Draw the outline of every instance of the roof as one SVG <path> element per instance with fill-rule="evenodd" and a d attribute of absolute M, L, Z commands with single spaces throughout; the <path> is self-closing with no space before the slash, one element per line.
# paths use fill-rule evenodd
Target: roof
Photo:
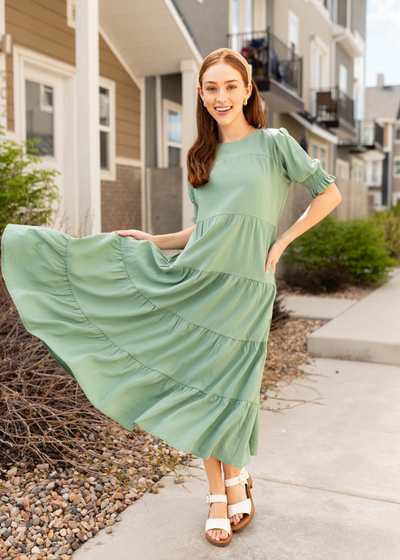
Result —
<path fill-rule="evenodd" d="M 365 116 L 366 120 L 381 119 L 400 119 L 400 85 L 388 85 L 382 87 L 374 86 L 365 88 Z"/>

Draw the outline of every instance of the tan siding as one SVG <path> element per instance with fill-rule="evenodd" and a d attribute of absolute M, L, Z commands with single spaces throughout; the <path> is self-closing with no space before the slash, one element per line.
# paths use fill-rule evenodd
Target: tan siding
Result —
<path fill-rule="evenodd" d="M 12 35 L 15 44 L 28 48 L 66 63 L 75 65 L 75 30 L 67 26 L 66 9 L 66 0 L 5 0 L 6 32 Z M 101 36 L 99 36 L 100 60 L 100 75 L 116 82 L 116 150 L 117 156 L 140 159 L 140 91 L 109 48 Z M 8 130 L 14 130 L 13 70 L 12 57 L 7 57 L 7 92 Z"/>

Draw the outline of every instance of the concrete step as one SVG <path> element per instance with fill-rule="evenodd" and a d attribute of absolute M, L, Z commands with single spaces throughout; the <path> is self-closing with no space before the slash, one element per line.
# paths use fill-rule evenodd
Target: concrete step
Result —
<path fill-rule="evenodd" d="M 400 365 L 400 269 L 396 267 L 387 283 L 377 289 L 361 300 L 345 309 L 330 321 L 310 335 L 307 340 L 307 350 L 315 357 L 333 358 L 385 364 Z"/>

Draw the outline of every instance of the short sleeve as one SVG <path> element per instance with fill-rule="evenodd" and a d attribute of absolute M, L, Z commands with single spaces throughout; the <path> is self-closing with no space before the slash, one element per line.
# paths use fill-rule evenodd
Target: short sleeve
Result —
<path fill-rule="evenodd" d="M 189 182 L 187 183 L 188 187 L 188 193 L 191 200 L 194 206 L 194 215 L 191 220 L 192 222 L 196 224 L 197 220 L 198 208 L 198 204 L 195 197 L 194 188 L 190 184 Z"/>
<path fill-rule="evenodd" d="M 335 181 L 336 177 L 326 172 L 322 167 L 319 159 L 312 159 L 293 137 L 291 136 L 285 128 L 279 128 L 277 132 L 274 136 L 278 160 L 282 167 L 282 172 L 285 178 L 289 182 L 295 182 L 304 185 L 310 192 L 313 198 L 322 193 L 329 185 Z"/>

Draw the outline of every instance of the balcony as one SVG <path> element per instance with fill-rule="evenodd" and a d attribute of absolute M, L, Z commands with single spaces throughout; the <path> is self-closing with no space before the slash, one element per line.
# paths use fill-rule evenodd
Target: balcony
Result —
<path fill-rule="evenodd" d="M 363 153 L 367 152 L 379 154 L 384 153 L 383 146 L 383 142 L 384 130 L 379 124 L 374 121 L 355 120 L 356 135 L 354 139 L 339 139 L 338 148 L 346 148 L 352 153 Z"/>
<path fill-rule="evenodd" d="M 296 55 L 294 51 L 286 45 L 272 33 L 270 27 L 267 30 L 228 34 L 229 47 L 240 53 L 248 62 L 252 71 L 252 75 L 258 89 L 265 100 L 270 110 L 283 113 L 304 110 L 304 101 L 302 97 L 302 58 Z"/>
<path fill-rule="evenodd" d="M 340 138 L 347 139 L 354 139 L 356 135 L 356 131 L 353 114 L 354 101 L 337 86 L 336 87 L 323 89 L 312 89 L 312 96 L 313 108 L 312 110 L 314 121 L 321 125 L 326 126 Z"/>

